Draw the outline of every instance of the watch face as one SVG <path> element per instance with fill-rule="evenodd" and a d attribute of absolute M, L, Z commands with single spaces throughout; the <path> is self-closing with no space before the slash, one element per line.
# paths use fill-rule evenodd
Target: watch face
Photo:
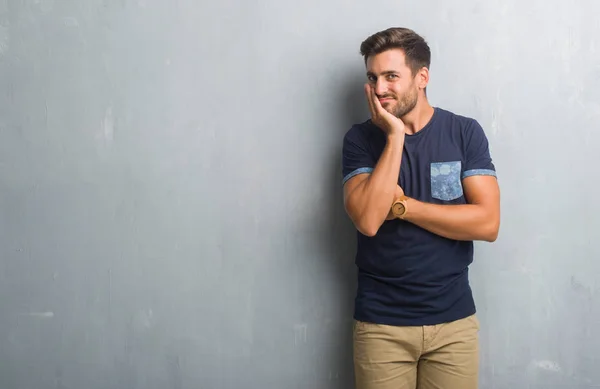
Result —
<path fill-rule="evenodd" d="M 399 202 L 397 202 L 393 204 L 392 210 L 393 214 L 398 215 L 403 215 L 406 209 L 403 203 Z"/>

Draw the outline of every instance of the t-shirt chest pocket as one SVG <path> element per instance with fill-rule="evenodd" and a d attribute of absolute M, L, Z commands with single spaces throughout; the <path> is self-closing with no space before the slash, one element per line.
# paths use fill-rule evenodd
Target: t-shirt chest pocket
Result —
<path fill-rule="evenodd" d="M 460 160 L 456 161 L 436 162 L 430 163 L 430 176 L 431 194 L 432 198 L 444 201 L 449 201 L 457 199 L 463 196 L 463 189 L 461 179 L 462 164 Z"/>

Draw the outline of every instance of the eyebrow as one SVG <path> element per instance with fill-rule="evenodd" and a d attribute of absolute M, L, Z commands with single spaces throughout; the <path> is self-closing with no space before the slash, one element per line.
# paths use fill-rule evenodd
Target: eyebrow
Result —
<path fill-rule="evenodd" d="M 381 72 L 381 75 L 388 75 L 392 74 L 399 75 L 400 73 L 396 71 L 390 70 L 385 71 Z M 376 75 L 372 72 L 367 72 L 367 76 L 374 76 Z"/>

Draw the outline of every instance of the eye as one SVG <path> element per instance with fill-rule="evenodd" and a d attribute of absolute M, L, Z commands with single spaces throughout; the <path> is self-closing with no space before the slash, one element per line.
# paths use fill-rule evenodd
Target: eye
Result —
<path fill-rule="evenodd" d="M 376 82 L 376 77 L 371 75 L 370 75 L 368 76 L 367 77 L 368 81 L 372 82 Z"/>
<path fill-rule="evenodd" d="M 388 80 L 392 80 L 398 78 L 396 74 L 388 74 L 387 77 Z"/>

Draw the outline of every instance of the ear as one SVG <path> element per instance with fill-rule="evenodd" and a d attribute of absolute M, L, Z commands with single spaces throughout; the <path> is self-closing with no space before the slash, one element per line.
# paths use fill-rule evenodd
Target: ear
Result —
<path fill-rule="evenodd" d="M 416 81 L 419 88 L 424 90 L 427 86 L 429 82 L 429 71 L 427 67 L 422 67 L 418 72 L 416 77 Z"/>

